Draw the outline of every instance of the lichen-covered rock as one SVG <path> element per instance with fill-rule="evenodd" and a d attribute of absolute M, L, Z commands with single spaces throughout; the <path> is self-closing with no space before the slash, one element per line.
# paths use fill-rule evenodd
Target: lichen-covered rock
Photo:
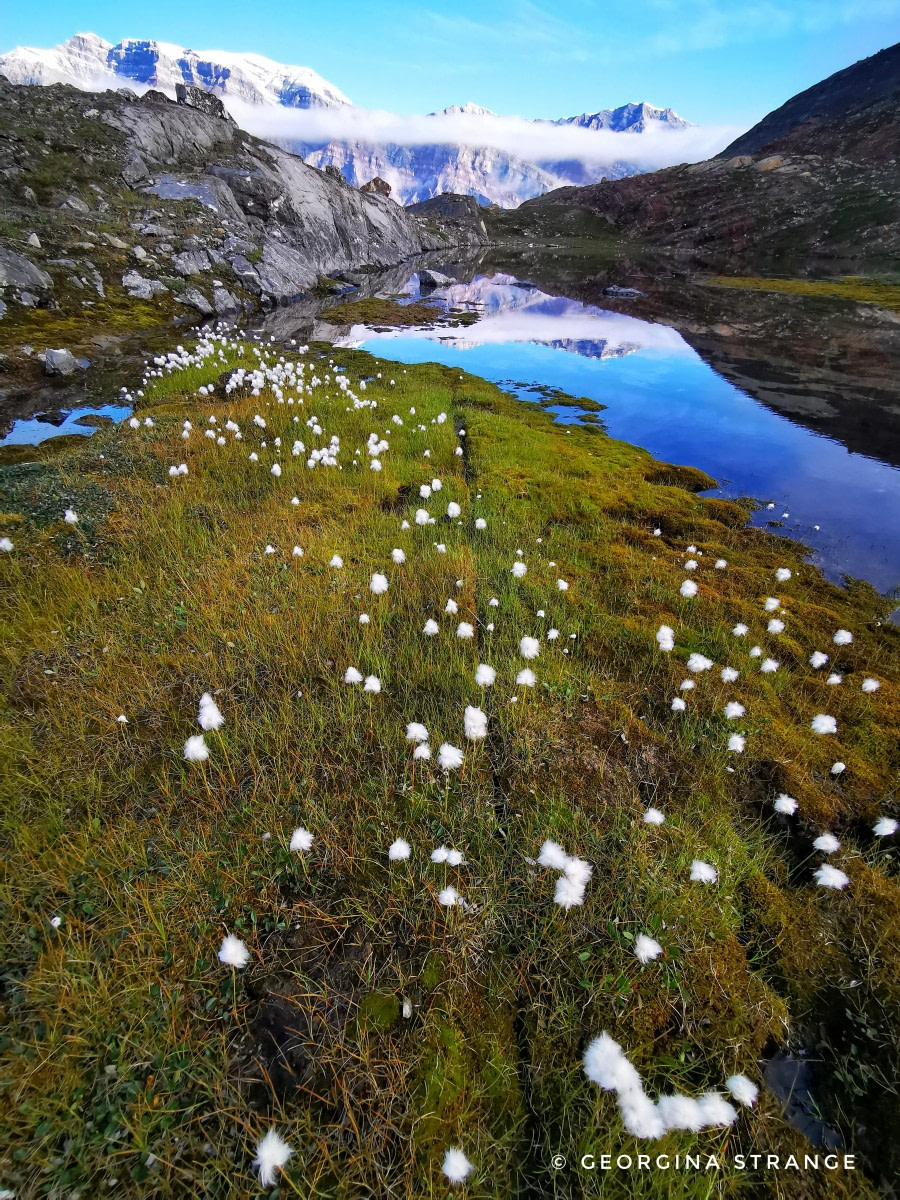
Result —
<path fill-rule="evenodd" d="M 198 289 L 192 288 L 188 288 L 178 294 L 177 298 L 180 303 L 188 305 L 198 310 L 202 315 L 207 316 L 212 315 L 214 311 L 213 307 L 203 294 Z"/>
<path fill-rule="evenodd" d="M 16 252 L 0 247 L 0 288 L 22 288 L 51 289 L 53 285 L 51 277 L 43 270 L 30 261 L 27 257 Z"/>
<path fill-rule="evenodd" d="M 200 249 L 183 252 L 175 255 L 172 260 L 172 265 L 178 273 L 188 277 L 210 269 L 210 259 L 204 250 Z"/>

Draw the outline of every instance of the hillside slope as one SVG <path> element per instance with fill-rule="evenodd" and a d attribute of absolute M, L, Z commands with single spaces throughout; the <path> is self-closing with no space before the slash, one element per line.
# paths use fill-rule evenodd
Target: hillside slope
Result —
<path fill-rule="evenodd" d="M 630 238 L 677 251 L 695 263 L 739 270 L 755 265 L 772 269 L 794 270 L 891 266 L 900 251 L 900 49 L 893 47 L 819 84 L 811 101 L 799 96 L 765 119 L 717 159 L 585 187 L 560 189 L 522 205 L 540 232 L 551 232 L 577 208 L 603 217 L 612 229 Z M 759 148 L 737 154 L 742 145 Z"/>

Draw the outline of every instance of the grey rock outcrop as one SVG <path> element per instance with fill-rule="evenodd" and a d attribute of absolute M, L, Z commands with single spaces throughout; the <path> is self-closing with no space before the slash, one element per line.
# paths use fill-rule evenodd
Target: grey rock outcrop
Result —
<path fill-rule="evenodd" d="M 213 306 L 199 290 L 194 288 L 188 288 L 181 292 L 177 297 L 179 302 L 190 306 L 198 310 L 202 315 L 207 316 L 212 315 L 215 310 Z"/>
<path fill-rule="evenodd" d="M 43 363 L 45 373 L 50 376 L 67 376 L 73 374 L 78 367 L 78 363 L 74 355 L 67 348 L 53 349 L 48 348 L 37 356 Z"/>
<path fill-rule="evenodd" d="M 0 247 L 0 288 L 18 288 L 48 290 L 54 285 L 50 276 L 26 257 L 13 251 Z"/>
<path fill-rule="evenodd" d="M 132 297 L 140 299 L 151 299 L 156 295 L 165 293 L 168 289 L 161 281 L 146 279 L 134 270 L 123 275 L 122 284 Z"/>
<path fill-rule="evenodd" d="M 207 253 L 203 250 L 192 250 L 176 254 L 172 260 L 172 265 L 178 273 L 188 277 L 210 269 L 211 264 Z"/>

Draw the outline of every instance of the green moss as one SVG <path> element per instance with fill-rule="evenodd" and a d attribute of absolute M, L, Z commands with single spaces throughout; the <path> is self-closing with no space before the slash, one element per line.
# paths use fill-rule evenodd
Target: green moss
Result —
<path fill-rule="evenodd" d="M 900 284 L 875 278 L 847 277 L 837 279 L 821 280 L 715 276 L 704 281 L 710 286 L 752 289 L 784 294 L 833 298 L 862 303 L 871 303 L 895 311 L 900 311 Z"/>

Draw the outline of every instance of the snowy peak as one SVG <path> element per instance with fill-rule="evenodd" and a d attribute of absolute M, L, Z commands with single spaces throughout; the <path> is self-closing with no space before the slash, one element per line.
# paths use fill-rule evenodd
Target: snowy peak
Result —
<path fill-rule="evenodd" d="M 497 115 L 495 112 L 485 107 L 477 105 L 472 102 L 467 102 L 461 105 L 454 104 L 436 112 L 429 113 L 428 115 L 434 117 L 461 115 L 484 117 L 487 116 L 493 117 Z"/>
<path fill-rule="evenodd" d="M 156 40 L 126 39 L 114 45 L 92 34 L 77 34 L 67 42 L 50 50 L 21 47 L 0 56 L 0 72 L 14 83 L 33 84 L 72 83 L 78 86 L 113 87 L 131 83 L 173 92 L 177 83 L 195 85 L 223 96 L 231 96 L 253 104 L 272 104 L 305 109 L 350 105 L 349 99 L 337 88 L 308 67 L 280 64 L 261 55 L 211 50 L 195 50 Z"/>
<path fill-rule="evenodd" d="M 592 114 L 586 113 L 572 117 L 559 119 L 556 124 L 567 124 L 595 130 L 605 129 L 615 132 L 627 132 L 642 133 L 653 127 L 676 129 L 689 128 L 691 124 L 679 116 L 670 108 L 661 109 L 644 102 L 633 102 L 616 108 L 601 110 Z"/>

